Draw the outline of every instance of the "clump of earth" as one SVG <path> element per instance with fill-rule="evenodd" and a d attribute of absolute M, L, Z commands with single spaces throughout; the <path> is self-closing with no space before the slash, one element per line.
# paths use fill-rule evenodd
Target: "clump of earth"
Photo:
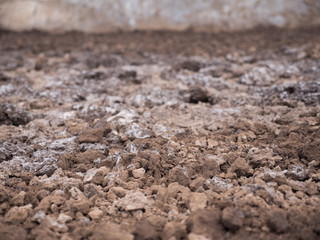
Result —
<path fill-rule="evenodd" d="M 186 32 L 117 33 L 101 35 L 87 35 L 79 33 L 51 34 L 36 32 L 17 33 L 0 31 L 0 239 L 113 239 L 143 240 L 152 239 L 180 240 L 241 239 L 320 239 L 320 28 L 294 30 L 263 29 L 246 32 L 217 34 Z"/>

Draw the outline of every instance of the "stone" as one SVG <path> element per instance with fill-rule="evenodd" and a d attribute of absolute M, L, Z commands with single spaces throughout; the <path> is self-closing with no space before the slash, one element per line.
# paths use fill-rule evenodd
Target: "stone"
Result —
<path fill-rule="evenodd" d="M 203 147 L 203 148 L 207 146 L 207 141 L 205 137 L 201 138 L 200 138 L 195 141 L 195 145 L 198 147 Z"/>
<path fill-rule="evenodd" d="M 190 182 L 189 186 L 191 190 L 191 191 L 195 191 L 202 186 L 206 179 L 204 177 L 200 176 L 201 177 L 198 177 Z"/>
<path fill-rule="evenodd" d="M 276 73 L 272 70 L 269 68 L 265 66 L 256 66 L 239 78 L 239 83 L 247 85 L 266 86 L 268 86 L 275 82 L 276 80 Z"/>
<path fill-rule="evenodd" d="M 90 210 L 91 204 L 89 200 L 78 200 L 80 201 L 76 201 L 72 203 L 72 208 L 76 211 L 78 211 L 84 214 L 88 214 L 89 210 Z"/>
<path fill-rule="evenodd" d="M 32 218 L 32 222 L 33 221 L 40 223 L 45 219 L 46 215 L 44 212 L 45 211 L 40 210 L 36 212 Z"/>
<path fill-rule="evenodd" d="M 14 225 L 6 225 L 2 223 L 0 223 L 0 239 L 10 240 L 14 240 L 27 239 L 27 231 L 22 227 Z"/>
<path fill-rule="evenodd" d="M 68 231 L 68 227 L 63 223 L 59 223 L 56 219 L 50 216 L 47 216 L 44 221 L 44 225 L 48 226 L 51 229 L 56 232 L 58 232 L 63 233 Z"/>
<path fill-rule="evenodd" d="M 114 187 L 112 188 L 111 189 L 111 190 L 117 197 L 122 198 L 127 194 L 128 190 L 125 189 L 121 187 Z"/>
<path fill-rule="evenodd" d="M 253 174 L 253 170 L 246 161 L 245 159 L 241 158 L 237 158 L 233 164 L 232 164 L 230 168 L 231 172 L 232 172 L 236 173 L 237 177 L 243 176 L 247 176 L 247 177 L 252 175 Z"/>
<path fill-rule="evenodd" d="M 93 221 L 97 221 L 101 219 L 103 217 L 104 213 L 104 212 L 99 209 L 96 208 L 92 210 L 88 213 L 88 215 Z"/>
<path fill-rule="evenodd" d="M 145 173 L 145 169 L 143 168 L 138 168 L 140 169 L 136 169 L 132 170 L 132 174 L 134 178 L 138 179 L 143 177 Z"/>
<path fill-rule="evenodd" d="M 153 225 L 147 220 L 143 220 L 135 224 L 135 228 L 133 232 L 135 239 L 139 240 L 148 239 L 160 239 L 159 233 L 158 233 Z"/>
<path fill-rule="evenodd" d="M 90 238 L 89 236 L 89 240 L 133 240 L 134 238 L 134 236 L 132 234 L 128 233 L 121 229 L 119 225 L 112 223 L 101 223 L 94 228 L 93 234 Z"/>
<path fill-rule="evenodd" d="M 64 224 L 69 222 L 72 221 L 73 218 L 70 216 L 66 214 L 62 213 L 60 213 L 57 220 L 58 222 Z"/>
<path fill-rule="evenodd" d="M 211 238 L 198 234 L 192 233 L 189 234 L 187 239 L 190 240 L 211 240 Z"/>
<path fill-rule="evenodd" d="M 89 169 L 86 173 L 86 174 L 83 180 L 84 183 L 88 183 L 91 182 L 96 184 L 101 185 L 105 176 L 110 172 L 110 169 L 106 167 L 102 167 L 98 169 L 92 168 L 94 169 Z"/>
<path fill-rule="evenodd" d="M 212 149 L 219 146 L 219 144 L 216 140 L 210 139 L 207 140 L 208 148 L 208 149 Z"/>
<path fill-rule="evenodd" d="M 23 223 L 27 218 L 31 212 L 32 208 L 32 206 L 31 204 L 27 204 L 29 205 L 18 207 L 13 207 L 9 210 L 5 216 L 5 220 L 3 221 L 10 223 Z"/>
<path fill-rule="evenodd" d="M 80 153 L 76 155 L 75 159 L 77 163 L 89 163 L 100 158 L 100 159 L 104 159 L 105 157 L 100 151 L 94 150 L 87 150 L 86 152 Z"/>
<path fill-rule="evenodd" d="M 224 231 L 223 227 L 220 223 L 220 211 L 217 209 L 214 208 L 210 209 L 203 209 L 195 212 L 188 218 L 186 222 L 187 224 L 187 228 L 190 233 L 193 233 L 198 235 L 202 235 L 208 239 L 211 239 L 212 236 L 215 236 L 216 239 L 223 239 Z"/>
<path fill-rule="evenodd" d="M 25 197 L 26 196 L 26 192 L 22 191 L 21 192 L 12 199 L 11 198 L 10 205 L 20 206 L 24 205 Z"/>
<path fill-rule="evenodd" d="M 183 224 L 178 222 L 168 222 L 165 226 L 163 230 L 161 235 L 162 239 L 171 239 L 169 238 L 178 239 L 183 239 L 187 232 L 186 225 Z"/>
<path fill-rule="evenodd" d="M 280 209 L 278 210 L 273 210 L 268 213 L 268 218 L 267 222 L 268 226 L 272 232 L 280 233 L 284 233 L 289 227 L 289 224 L 287 219 L 287 215 L 285 211 Z"/>
<path fill-rule="evenodd" d="M 240 227 L 242 227 L 244 219 L 244 213 L 240 210 L 238 210 L 232 207 L 226 207 L 222 212 L 222 223 L 226 229 L 227 229 L 233 232 L 237 231 Z"/>
<path fill-rule="evenodd" d="M 74 211 L 78 211 L 84 214 L 88 214 L 89 211 L 91 206 L 91 203 L 84 194 L 82 191 L 75 187 L 73 187 L 69 190 L 69 194 L 70 193 L 72 198 L 70 200 L 72 208 Z"/>
<path fill-rule="evenodd" d="M 131 191 L 127 193 L 125 197 L 121 199 L 116 201 L 115 204 L 117 207 L 123 210 L 128 211 L 138 210 L 145 209 L 149 204 L 147 197 L 142 193 L 139 191 Z"/>
<path fill-rule="evenodd" d="M 5 187 L 1 185 L 0 186 L 0 203 L 5 202 L 8 198 L 8 193 Z"/>
<path fill-rule="evenodd" d="M 80 135 L 78 139 L 79 143 L 97 143 L 101 141 L 103 137 L 103 130 L 99 129 L 85 129 Z"/>
<path fill-rule="evenodd" d="M 199 209 L 203 209 L 206 208 L 208 199 L 205 193 L 192 192 L 190 195 L 190 197 L 188 205 L 189 209 L 193 212 Z"/>
<path fill-rule="evenodd" d="M 183 186 L 188 186 L 189 182 L 189 179 L 187 169 L 179 166 L 177 166 L 170 170 L 169 175 L 169 181 L 172 182 L 176 182 Z"/>

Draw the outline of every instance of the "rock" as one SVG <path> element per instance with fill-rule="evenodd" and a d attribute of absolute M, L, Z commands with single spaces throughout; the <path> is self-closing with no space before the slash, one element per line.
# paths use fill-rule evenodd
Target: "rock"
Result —
<path fill-rule="evenodd" d="M 125 189 L 121 187 L 113 187 L 111 190 L 117 197 L 122 198 L 127 194 L 128 190 Z"/>
<path fill-rule="evenodd" d="M 187 228 L 190 233 L 195 233 L 193 234 L 201 235 L 206 238 L 208 239 L 212 239 L 214 235 L 215 240 L 216 239 L 223 239 L 224 230 L 221 224 L 220 223 L 220 211 L 216 209 L 204 209 L 197 211 L 187 219 Z M 203 239 L 201 238 L 193 238 L 196 239 Z"/>
<path fill-rule="evenodd" d="M 210 240 L 213 239 L 199 234 L 191 233 L 189 234 L 187 239 L 190 240 Z"/>
<path fill-rule="evenodd" d="M 169 181 L 172 182 L 176 182 L 183 186 L 188 186 L 189 182 L 188 172 L 187 169 L 179 166 L 177 166 L 170 170 L 169 175 Z"/>
<path fill-rule="evenodd" d="M 79 143 L 97 143 L 101 141 L 104 135 L 102 130 L 100 129 L 86 129 L 80 134 L 78 139 Z"/>
<path fill-rule="evenodd" d="M 56 166 L 52 165 L 45 165 L 35 173 L 37 174 L 35 175 L 40 176 L 45 175 L 49 177 L 52 175 L 57 168 Z"/>
<path fill-rule="evenodd" d="M 70 200 L 72 207 L 74 211 L 78 211 L 84 214 L 88 214 L 89 211 L 91 206 L 91 203 L 86 197 L 78 188 L 74 187 L 73 187 L 69 190 L 69 194 L 70 192 L 72 198 Z"/>
<path fill-rule="evenodd" d="M 162 196 L 163 199 L 167 199 L 172 198 L 179 199 L 180 202 L 185 204 L 187 205 L 190 199 L 190 193 L 191 193 L 189 188 L 180 185 L 176 182 L 169 184 L 167 189 L 164 193 L 164 196 Z M 158 194 L 159 197 L 161 197 L 161 190 Z"/>
<path fill-rule="evenodd" d="M 131 191 L 127 193 L 125 197 L 115 202 L 115 205 L 119 208 L 123 210 L 128 211 L 139 210 L 144 209 L 149 206 L 149 203 L 147 198 L 144 194 L 139 191 Z"/>
<path fill-rule="evenodd" d="M 96 195 L 100 197 L 103 197 L 104 195 L 100 189 L 100 186 L 99 186 L 95 184 L 89 183 L 91 184 L 86 184 L 84 187 L 84 193 L 86 197 L 90 199 L 91 198 Z"/>
<path fill-rule="evenodd" d="M 31 204 L 27 204 L 29 205 L 18 207 L 13 207 L 7 212 L 5 216 L 5 220 L 3 221 L 10 223 L 23 223 L 27 218 L 31 212 L 32 208 L 32 206 Z"/>
<path fill-rule="evenodd" d="M 65 213 L 60 213 L 57 220 L 58 222 L 64 224 L 69 222 L 73 220 L 73 218 L 68 215 L 64 214 Z"/>
<path fill-rule="evenodd" d="M 3 161 L 7 161 L 12 159 L 15 153 L 17 153 L 19 150 L 19 148 L 15 145 L 6 141 L 7 142 L 0 142 L 1 145 L 0 150 L 0 164 Z"/>
<path fill-rule="evenodd" d="M 253 170 L 246 161 L 245 159 L 241 158 L 237 158 L 233 164 L 232 164 L 230 168 L 231 172 L 232 172 L 236 173 L 237 177 L 243 176 L 247 176 L 247 177 L 252 175 L 253 174 Z"/>
<path fill-rule="evenodd" d="M 212 149 L 218 146 L 219 146 L 219 144 L 216 140 L 210 139 L 207 140 L 208 148 L 208 149 Z"/>
<path fill-rule="evenodd" d="M 64 224 L 63 223 L 59 223 L 57 220 L 50 216 L 47 216 L 44 221 L 43 224 L 47 226 L 55 232 L 63 233 L 68 231 L 68 227 Z"/>
<path fill-rule="evenodd" d="M 174 66 L 174 70 L 175 69 L 178 71 L 182 69 L 189 70 L 189 71 L 198 72 L 201 68 L 202 65 L 201 62 L 193 60 L 186 60 Z"/>
<path fill-rule="evenodd" d="M 20 206 L 24 205 L 25 195 L 26 197 L 26 192 L 22 191 L 21 192 L 12 199 L 11 199 L 10 203 L 11 205 Z"/>
<path fill-rule="evenodd" d="M 198 104 L 196 103 L 203 102 L 212 102 L 212 98 L 209 95 L 208 91 L 200 87 L 196 86 L 191 86 L 188 91 L 184 94 L 186 97 L 186 102 L 191 103 Z"/>
<path fill-rule="evenodd" d="M 289 168 L 287 172 L 286 171 L 286 175 L 290 177 L 294 180 L 303 181 L 307 179 L 308 177 L 308 172 L 309 172 L 307 168 L 303 165 L 291 165 L 293 166 L 289 166 Z"/>
<path fill-rule="evenodd" d="M 33 109 L 42 109 L 46 108 L 50 106 L 50 101 L 45 98 L 42 98 L 38 100 L 34 100 L 30 102 L 30 108 Z"/>
<path fill-rule="evenodd" d="M 80 153 L 76 155 L 75 159 L 77 163 L 89 163 L 100 158 L 100 159 L 104 159 L 105 157 L 100 151 L 94 150 L 87 150 L 86 152 Z"/>
<path fill-rule="evenodd" d="M 0 223 L 0 239 L 11 240 L 16 240 L 27 239 L 27 231 L 22 227 L 14 225 L 6 225 L 2 223 Z"/>
<path fill-rule="evenodd" d="M 279 171 L 267 169 L 261 175 L 261 179 L 267 182 L 275 182 L 279 185 L 286 183 L 287 180 L 283 171 Z"/>
<path fill-rule="evenodd" d="M 44 211 L 40 210 L 36 212 L 32 218 L 32 222 L 33 221 L 40 223 L 45 219 L 46 215 Z"/>
<path fill-rule="evenodd" d="M 133 239 L 138 240 L 157 239 L 161 238 L 159 237 L 160 233 L 156 231 L 156 230 L 149 221 L 145 220 L 140 222 L 139 222 L 135 225 L 135 229 L 133 232 L 135 238 Z"/>
<path fill-rule="evenodd" d="M 173 222 L 168 222 L 165 226 L 161 234 L 162 239 L 171 239 L 169 238 L 178 239 L 183 239 L 183 238 L 187 233 L 186 225 L 182 224 L 183 223 Z"/>
<path fill-rule="evenodd" d="M 8 103 L 3 103 L 5 104 L 0 104 L 0 125 L 4 124 L 7 125 L 15 125 L 13 126 L 25 125 L 32 120 L 32 115 L 29 113 L 25 111 L 20 108 L 14 106 Z"/>
<path fill-rule="evenodd" d="M 143 168 L 138 168 L 140 169 L 136 169 L 132 170 L 132 174 L 134 178 L 138 179 L 143 177 L 145 173 L 145 169 Z"/>
<path fill-rule="evenodd" d="M 241 228 L 243 224 L 244 218 L 244 213 L 240 210 L 238 210 L 232 207 L 226 207 L 222 212 L 222 223 L 226 229 L 230 230 L 230 231 L 234 232 Z"/>
<path fill-rule="evenodd" d="M 134 236 L 122 230 L 119 225 L 112 223 L 101 223 L 94 228 L 93 234 L 90 238 L 89 236 L 89 240 L 133 240 L 134 238 Z"/>
<path fill-rule="evenodd" d="M 190 196 L 190 197 L 188 205 L 189 209 L 193 212 L 199 209 L 203 209 L 206 208 L 208 199 L 205 193 L 192 192 Z"/>
<path fill-rule="evenodd" d="M 99 209 L 96 208 L 92 210 L 88 213 L 88 215 L 93 221 L 97 221 L 101 219 L 103 217 L 104 213 L 104 212 Z"/>
<path fill-rule="evenodd" d="M 90 210 L 91 204 L 89 200 L 78 200 L 80 201 L 76 201 L 72 203 L 72 208 L 76 211 L 78 211 L 84 214 L 88 214 L 89 210 Z"/>
<path fill-rule="evenodd" d="M 98 169 L 89 169 L 86 174 L 83 180 L 84 184 L 85 183 L 91 182 L 96 184 L 101 185 L 105 176 L 110 172 L 110 169 L 106 167 L 102 167 Z"/>
<path fill-rule="evenodd" d="M 195 145 L 198 147 L 203 147 L 203 148 L 207 146 L 207 141 L 205 137 L 201 138 L 200 138 L 195 141 Z"/>
<path fill-rule="evenodd" d="M 0 186 L 0 203 L 5 202 L 8 198 L 8 193 L 5 187 L 1 185 Z"/>
<path fill-rule="evenodd" d="M 269 68 L 265 66 L 254 66 L 249 72 L 244 74 L 243 76 L 239 78 L 239 83 L 249 85 L 264 86 L 268 86 L 272 84 L 276 81 L 276 73 L 272 70 Z"/>
<path fill-rule="evenodd" d="M 134 122 L 130 124 L 121 129 L 120 134 L 121 140 L 123 141 L 127 141 L 128 139 L 132 140 L 137 139 L 151 138 L 154 134 L 151 130 L 141 127 L 140 125 Z"/>
<path fill-rule="evenodd" d="M 200 176 L 201 177 L 198 177 L 190 182 L 189 186 L 191 190 L 191 191 L 195 191 L 202 186 L 206 179 L 205 178 Z"/>
<path fill-rule="evenodd" d="M 272 232 L 280 233 L 284 233 L 289 227 L 289 224 L 287 219 L 287 215 L 285 211 L 280 209 L 278 210 L 272 210 L 272 211 L 268 213 L 268 220 L 267 222 L 268 226 Z"/>

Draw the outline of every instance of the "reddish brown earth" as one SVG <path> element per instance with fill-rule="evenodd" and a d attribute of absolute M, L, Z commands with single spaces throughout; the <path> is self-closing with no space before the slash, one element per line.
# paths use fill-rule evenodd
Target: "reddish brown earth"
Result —
<path fill-rule="evenodd" d="M 113 239 L 168 239 L 172 240 L 243 239 L 320 239 L 320 28 L 289 31 L 266 29 L 234 34 L 182 33 L 159 32 L 149 33 L 120 33 L 104 35 L 85 35 L 78 33 L 52 35 L 36 32 L 24 33 L 0 32 L 0 239 Z"/>

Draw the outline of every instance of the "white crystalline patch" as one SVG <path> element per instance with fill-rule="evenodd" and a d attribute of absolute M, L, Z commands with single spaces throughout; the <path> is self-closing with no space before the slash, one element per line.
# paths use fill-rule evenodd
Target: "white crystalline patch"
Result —
<path fill-rule="evenodd" d="M 177 76 L 176 78 L 183 83 L 187 85 L 191 85 L 191 86 L 195 85 L 199 85 L 203 87 L 216 87 L 214 86 L 218 83 L 223 84 L 225 84 L 225 83 L 224 79 L 220 78 L 215 78 L 202 72 L 193 74 L 192 75 L 186 74 L 182 72 L 182 73 L 177 74 Z"/>
<path fill-rule="evenodd" d="M 247 73 L 240 77 L 240 83 L 248 85 L 267 86 L 275 82 L 276 80 L 276 75 L 274 71 L 267 67 L 263 66 L 257 66 L 255 67 L 254 67 Z"/>
<path fill-rule="evenodd" d="M 86 172 L 86 176 L 85 174 L 83 181 L 85 182 L 83 183 L 87 183 L 91 181 L 96 174 L 98 170 L 99 169 L 92 168 L 94 169 L 90 169 Z"/>
<path fill-rule="evenodd" d="M 139 124 L 135 123 L 131 123 L 127 128 L 125 133 L 123 133 L 127 136 L 141 139 L 151 137 L 151 134 L 150 136 L 149 131 L 144 131 L 142 127 Z"/>
<path fill-rule="evenodd" d="M 16 88 L 17 87 L 12 84 L 8 84 L 0 86 L 0 95 L 2 96 L 15 92 Z"/>
<path fill-rule="evenodd" d="M 288 171 L 286 170 L 280 171 L 276 171 L 269 169 L 267 169 L 264 173 L 264 175 L 267 175 L 271 177 L 271 178 L 284 177 L 284 174 Z"/>
<path fill-rule="evenodd" d="M 23 156 L 15 156 L 9 161 L 4 161 L 0 163 L 0 169 L 7 169 L 14 172 L 31 171 L 36 171 L 41 168 L 44 164 L 40 162 L 29 162 L 31 161 L 27 158 Z"/>
<path fill-rule="evenodd" d="M 225 180 L 219 177 L 216 176 L 211 179 L 208 179 L 207 182 L 211 184 L 220 188 L 221 189 L 226 190 L 230 189 L 233 185 L 231 184 L 229 179 L 227 180 Z"/>
<path fill-rule="evenodd" d="M 144 103 L 146 98 L 144 98 L 146 97 L 140 94 L 138 94 L 130 98 L 130 102 L 135 106 L 138 107 L 143 103 Z"/>
<path fill-rule="evenodd" d="M 116 120 L 119 124 L 124 125 L 128 124 L 132 122 L 136 119 L 139 118 L 138 114 L 133 110 L 123 110 L 114 116 L 108 118 L 107 121 L 110 122 Z"/>
<path fill-rule="evenodd" d="M 117 111 L 117 109 L 115 108 L 109 107 L 105 107 L 106 114 L 107 113 L 115 114 Z"/>
<path fill-rule="evenodd" d="M 112 172 L 110 173 L 108 173 L 106 177 L 105 175 L 105 179 L 108 179 L 108 185 L 109 185 L 114 181 L 116 180 L 119 175 L 118 173 Z"/>
<path fill-rule="evenodd" d="M 223 159 L 223 158 L 216 155 L 206 154 L 205 157 L 206 158 L 215 160 L 218 164 L 219 165 L 220 165 L 226 162 L 227 161 Z"/>
<path fill-rule="evenodd" d="M 77 137 L 71 137 L 69 138 L 64 138 L 53 141 L 48 147 L 50 150 L 61 151 L 65 150 L 67 147 L 73 144 L 76 138 Z"/>
<path fill-rule="evenodd" d="M 132 143 L 132 142 L 128 144 L 128 146 L 127 150 L 129 153 L 133 153 L 138 154 L 139 151 L 137 147 L 134 143 Z"/>
<path fill-rule="evenodd" d="M 161 124 L 157 123 L 153 126 L 152 131 L 154 132 L 155 136 L 160 136 L 164 138 L 168 139 L 173 136 L 174 136 L 174 132 L 169 130 L 166 126 L 165 126 Z"/>
<path fill-rule="evenodd" d="M 66 225 L 61 223 L 57 222 L 57 220 L 52 217 L 48 216 L 46 216 L 46 218 L 49 224 L 50 228 L 54 229 L 56 231 L 60 232 L 64 232 L 68 231 L 68 229 Z"/>
<path fill-rule="evenodd" d="M 40 223 L 45 219 L 46 215 L 42 210 L 38 211 L 37 211 L 33 217 L 32 219 L 37 222 Z"/>
<path fill-rule="evenodd" d="M 297 176 L 295 177 L 303 178 L 308 175 L 309 170 L 303 166 L 296 165 L 292 167 L 288 172 L 288 173 Z"/>

